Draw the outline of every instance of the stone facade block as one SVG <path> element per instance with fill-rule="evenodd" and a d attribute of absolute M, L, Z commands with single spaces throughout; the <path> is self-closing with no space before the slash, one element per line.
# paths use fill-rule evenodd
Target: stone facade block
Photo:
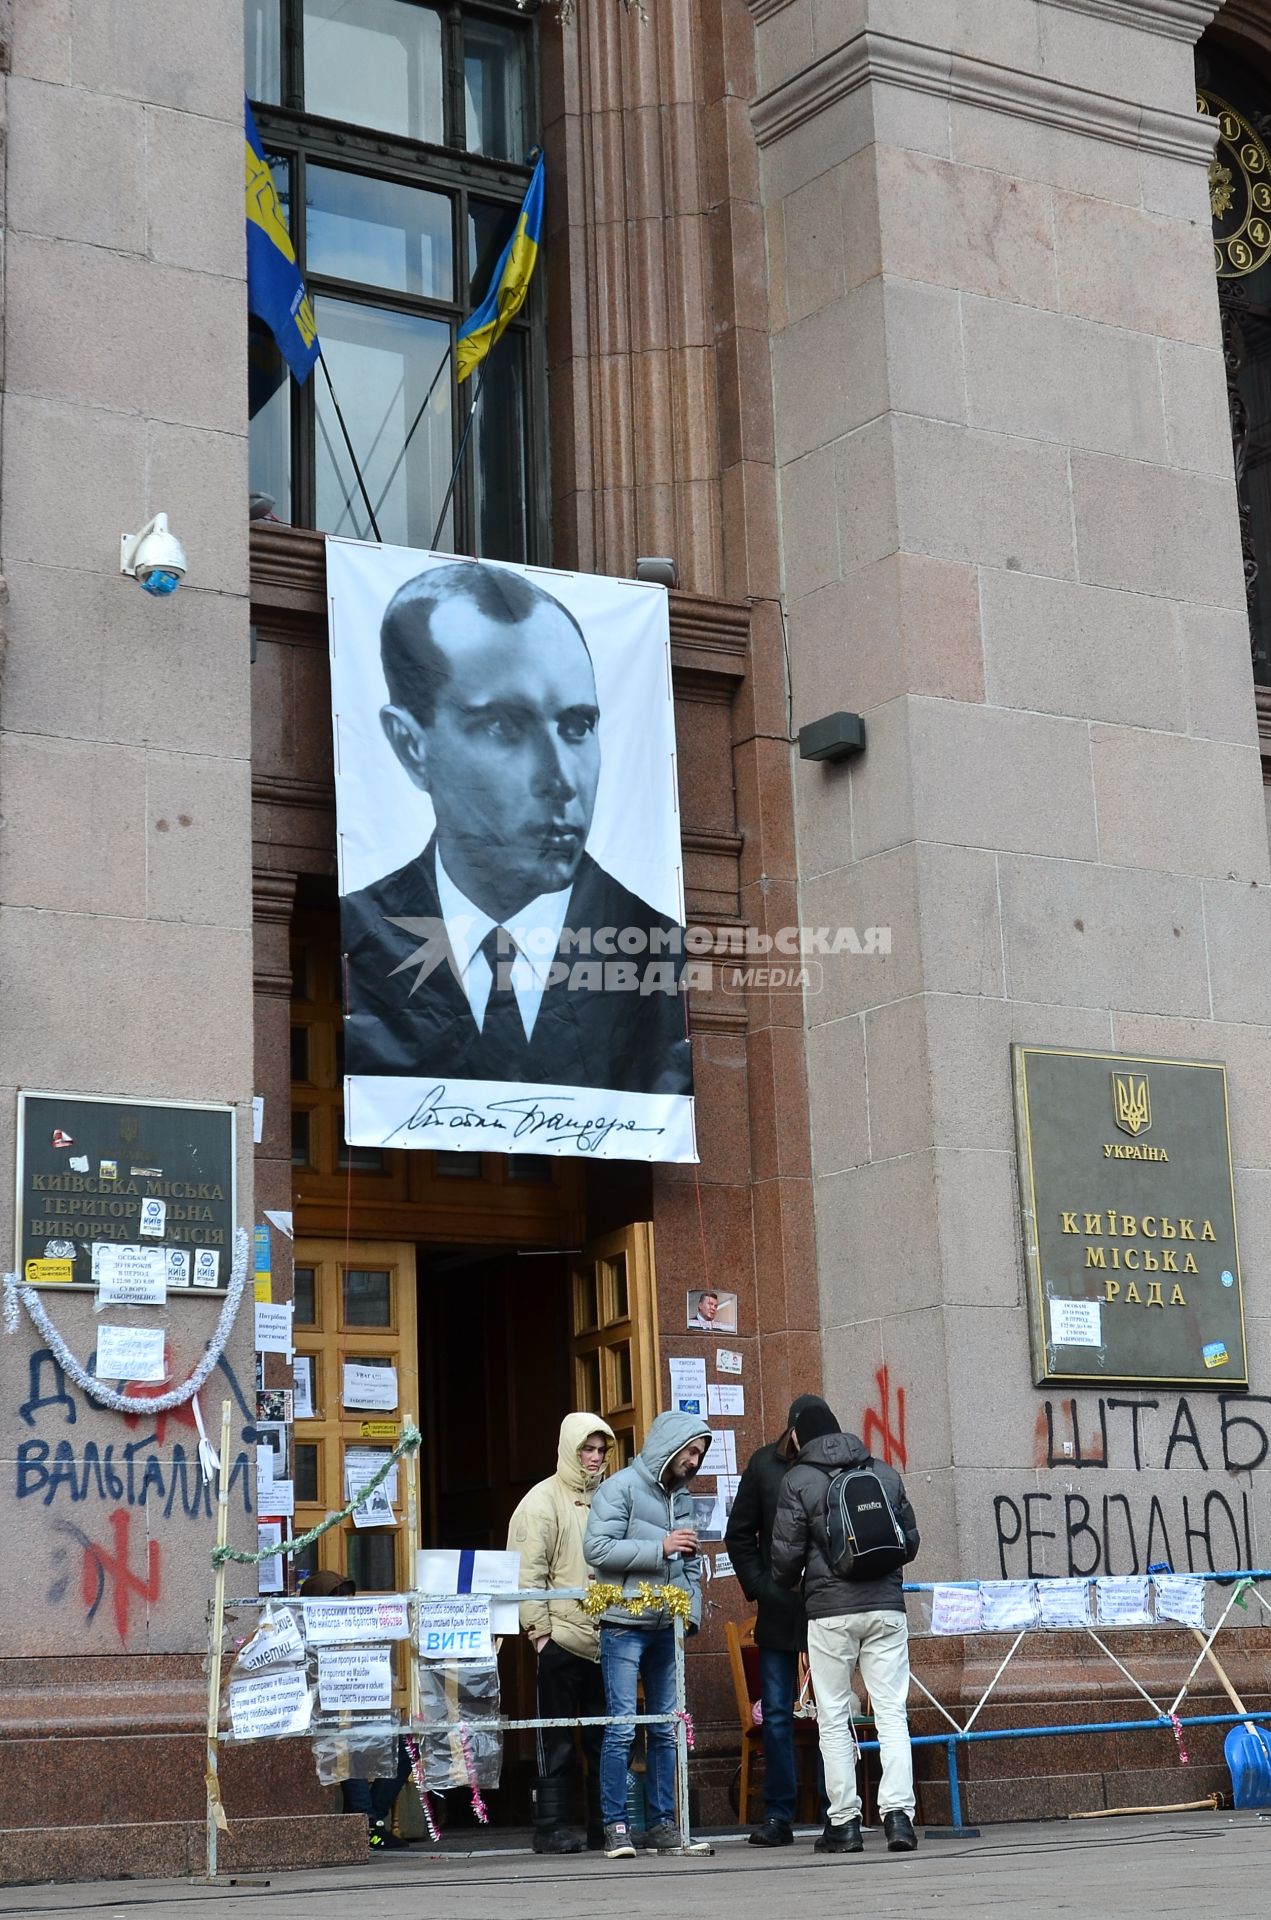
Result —
<path fill-rule="evenodd" d="M 877 151 L 878 210 L 882 228 L 882 270 L 910 280 L 925 281 L 1027 305 L 1053 308 L 1057 304 L 1050 191 L 1031 182 L 1011 181 L 985 170 L 958 166 L 915 152 L 881 146 Z"/>
<path fill-rule="evenodd" d="M 879 1305 L 880 1257 L 886 1248 L 887 1278 L 885 1293 L 888 1316 L 939 1304 L 939 1267 L 934 1167 L 932 1154 L 924 1152 L 818 1178 L 816 1185 L 817 1242 L 820 1267 L 822 1328 L 826 1336 L 826 1364 L 829 1371 L 834 1329 L 848 1326 Z"/>
<path fill-rule="evenodd" d="M 852 928 L 864 949 L 870 929 L 886 929 L 886 937 L 874 940 L 874 950 L 825 955 L 820 961 L 822 988 L 807 998 L 807 1018 L 812 1027 L 839 1020 L 848 1014 L 920 993 L 923 975 L 914 847 L 904 846 L 849 864 L 849 850 L 845 845 L 839 854 L 837 869 L 815 876 L 803 872 L 799 898 L 800 923 L 810 927 Z"/>
<path fill-rule="evenodd" d="M 81 938 L 91 938 L 92 915 L 137 916 L 144 912 L 146 873 L 144 840 L 145 776 L 144 756 L 136 749 L 8 731 L 0 739 L 0 790 L 4 796 L 3 830 L 0 834 L 0 896 L 6 904 L 80 916 Z"/>
<path fill-rule="evenodd" d="M 1160 340 L 1158 349 L 1168 440 L 1168 454 L 1171 464 L 1228 479 L 1232 470 L 1232 440 L 1222 353 L 1213 348 L 1191 346 L 1178 341 Z"/>
<path fill-rule="evenodd" d="M 1177 604 L 1171 609 L 1185 675 L 1188 710 L 1188 730 L 1196 736 L 1232 740 L 1244 745 L 1257 745 L 1257 716 L 1254 702 L 1248 619 L 1244 608 L 1214 608 Z"/>
<path fill-rule="evenodd" d="M 1012 1310 L 1022 1305 L 1024 1280 L 1015 1155 L 1009 1151 L 942 1150 L 936 1153 L 938 1219 L 944 1296 L 948 1304 Z"/>
<path fill-rule="evenodd" d="M 151 108 L 146 112 L 145 185 L 145 217 L 148 252 L 155 261 L 233 280 L 245 276 L 245 253 L 240 231 L 243 184 L 242 131 L 236 122 L 217 122 L 198 115 Z"/>
<path fill-rule="evenodd" d="M 121 95 L 239 124 L 242 110 L 243 12 L 236 0 L 131 0 L 127 8 L 101 7 L 92 0 L 72 0 L 72 67 L 74 84 L 103 93 Z"/>
<path fill-rule="evenodd" d="M 1187 689 L 1178 636 L 1159 599 L 984 567 L 980 573 L 980 598 L 983 623 L 986 694 L 993 704 L 1184 732 L 1188 723 Z"/>
<path fill-rule="evenodd" d="M 1097 727 L 1091 730 L 1091 752 L 1098 809 L 1101 858 L 1115 865 L 1180 874 L 1203 874 L 1269 882 L 1271 873 L 1262 802 L 1261 769 L 1257 749 L 1152 732 L 1142 728 Z"/>
<path fill-rule="evenodd" d="M 1096 199 L 1060 193 L 1054 197 L 1055 241 L 1060 306 L 1068 313 L 1145 333 L 1211 347 L 1218 346 L 1217 300 L 1209 229 Z"/>
<path fill-rule="evenodd" d="M 1072 578 L 1074 566 L 1067 456 L 1064 448 L 995 434 L 974 433 L 952 425 L 897 416 L 894 425 L 899 540 L 903 549 L 961 561 L 971 561 Z"/>
<path fill-rule="evenodd" d="M 1205 882 L 1204 899 L 1214 1020 L 1264 1025 L 1271 1019 L 1271 891 L 1258 882 L 1242 882 L 1218 879 Z M 1242 1247 L 1246 1235 L 1241 1225 Z"/>
<path fill-rule="evenodd" d="M 808 1048 L 807 1069 L 810 1129 L 818 1171 L 826 1175 L 865 1165 L 870 1160 L 863 1022 L 858 1017 L 848 1016 L 819 1023 L 814 1043 Z"/>
<path fill-rule="evenodd" d="M 932 1132 L 931 1096 L 926 1051 L 925 1005 L 921 995 L 875 1007 L 863 1016 L 868 1076 L 870 1160 L 881 1163 L 926 1151 Z"/>
<path fill-rule="evenodd" d="M 1111 1017 L 1099 1007 L 1030 1002 L 1009 973 L 1016 998 L 1004 1000 L 976 999 L 963 995 L 930 994 L 927 998 L 928 1052 L 933 1104 L 933 1137 L 935 1148 L 1013 1153 L 1015 1144 L 1009 1045 L 1015 1041 L 1106 1049 L 1111 1035 Z"/>
<path fill-rule="evenodd" d="M 969 415 L 963 356 L 963 327 L 958 296 L 951 289 L 887 276 L 883 281 L 885 308 L 885 350 L 888 402 L 895 411 L 953 422 L 964 421 Z"/>
<path fill-rule="evenodd" d="M 145 125 L 139 104 L 62 85 L 50 85 L 13 76 L 8 83 L 8 121 L 6 210 L 9 229 L 140 254 L 145 249 Z M 21 298 L 21 287 L 11 287 L 9 296 Z"/>
<path fill-rule="evenodd" d="M 1210 1008 L 1201 889 L 1198 880 L 1079 862 L 1004 856 L 1000 862 L 1002 910 L 1008 979 L 1013 993 L 1026 1000 L 1097 1009 L 1128 1007 L 1153 1013 L 1207 1017 Z"/>
<path fill-rule="evenodd" d="M 920 941 L 922 986 L 928 991 L 998 997 L 1006 990 L 998 892 L 997 855 L 992 851 L 921 841 L 915 848 L 917 867 L 916 891 Z"/>
<path fill-rule="evenodd" d="M 152 920 L 176 920 L 207 926 L 251 929 L 250 765 L 246 760 L 228 761 L 150 751 L 146 764 L 146 911 Z"/>
<path fill-rule="evenodd" d="M 1 490 L 4 503 L 4 553 L 6 568 L 25 560 L 46 569 L 50 562 L 50 529 L 56 528 L 56 561 L 61 567 L 111 574 L 119 591 L 137 592 L 118 576 L 120 535 L 145 523 L 145 424 L 138 415 L 101 412 L 63 402 L 28 397 L 11 389 L 5 395 Z"/>
<path fill-rule="evenodd" d="M 887 342 L 883 324 L 883 282 L 876 277 L 846 296 L 791 324 L 772 339 L 772 381 L 775 416 L 779 424 L 776 452 L 782 466 L 877 418 L 888 406 Z"/>
<path fill-rule="evenodd" d="M 1072 456 L 1073 511 L 1080 578 L 1096 584 L 1220 606 L 1244 605 L 1244 593 L 1233 479 L 1221 479 L 1079 451 Z"/>
<path fill-rule="evenodd" d="M 916 699 L 911 702 L 910 744 L 916 836 L 928 840 L 1036 853 L 1060 853 L 1074 860 L 1094 860 L 1099 849 L 1086 727 L 1079 721 L 960 703 Z"/>

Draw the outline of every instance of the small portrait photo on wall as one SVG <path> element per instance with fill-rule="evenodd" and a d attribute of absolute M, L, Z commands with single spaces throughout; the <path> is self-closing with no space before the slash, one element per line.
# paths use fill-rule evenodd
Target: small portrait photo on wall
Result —
<path fill-rule="evenodd" d="M 691 1331 L 736 1333 L 737 1329 L 737 1297 L 736 1293 L 710 1288 L 689 1290 L 687 1294 L 687 1328 Z"/>

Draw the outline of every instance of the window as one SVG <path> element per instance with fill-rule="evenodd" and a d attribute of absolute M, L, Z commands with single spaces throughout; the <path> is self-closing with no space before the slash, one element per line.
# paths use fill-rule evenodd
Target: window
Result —
<path fill-rule="evenodd" d="M 280 519 L 358 538 L 372 537 L 368 499 L 385 542 L 515 560 L 545 557 L 546 498 L 544 286 L 538 274 L 525 308 L 491 353 L 456 493 L 433 540 L 477 380 L 456 386 L 452 348 L 458 327 L 487 291 L 494 264 L 511 233 L 530 175 L 528 156 L 537 134 L 532 20 L 509 0 L 246 0 L 246 86 L 314 308 L 324 357 L 301 390 L 290 379 L 267 330 L 253 320 L 248 341 L 252 489 L 271 496 Z"/>
<path fill-rule="evenodd" d="M 1255 681 L 1271 686 L 1271 82 L 1259 86 L 1253 65 L 1204 50 L 1198 56 L 1198 109 L 1218 121 L 1218 141 L 1209 176 L 1215 255 Z"/>

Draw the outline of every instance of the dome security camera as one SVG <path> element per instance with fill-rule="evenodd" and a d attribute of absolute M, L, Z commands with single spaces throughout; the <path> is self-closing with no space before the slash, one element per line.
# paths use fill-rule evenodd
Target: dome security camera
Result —
<path fill-rule="evenodd" d="M 186 555 L 180 542 L 169 530 L 167 514 L 158 513 L 138 533 L 121 535 L 120 571 L 124 575 L 135 579 L 143 591 L 155 596 L 166 596 L 176 592 L 187 571 Z"/>

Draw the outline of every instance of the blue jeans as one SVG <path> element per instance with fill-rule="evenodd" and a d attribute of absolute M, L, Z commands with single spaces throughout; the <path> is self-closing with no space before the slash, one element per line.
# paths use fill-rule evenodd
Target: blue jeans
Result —
<path fill-rule="evenodd" d="M 674 1629 L 629 1628 L 604 1624 L 601 1628 L 601 1663 L 608 1713 L 619 1718 L 605 1727 L 600 1773 L 602 1812 L 604 1823 L 626 1822 L 627 1767 L 636 1730 L 627 1717 L 637 1711 L 637 1680 L 643 1678 L 646 1713 L 671 1713 L 675 1705 Z M 675 1734 L 671 1723 L 647 1726 L 646 1796 L 649 1827 L 675 1823 Z"/>
<path fill-rule="evenodd" d="M 758 1653 L 764 1763 L 764 1812 L 767 1819 L 794 1824 L 797 1801 L 797 1769 L 794 1739 L 793 1703 L 797 1678 L 798 1657 L 796 1652 L 760 1647 Z"/>

